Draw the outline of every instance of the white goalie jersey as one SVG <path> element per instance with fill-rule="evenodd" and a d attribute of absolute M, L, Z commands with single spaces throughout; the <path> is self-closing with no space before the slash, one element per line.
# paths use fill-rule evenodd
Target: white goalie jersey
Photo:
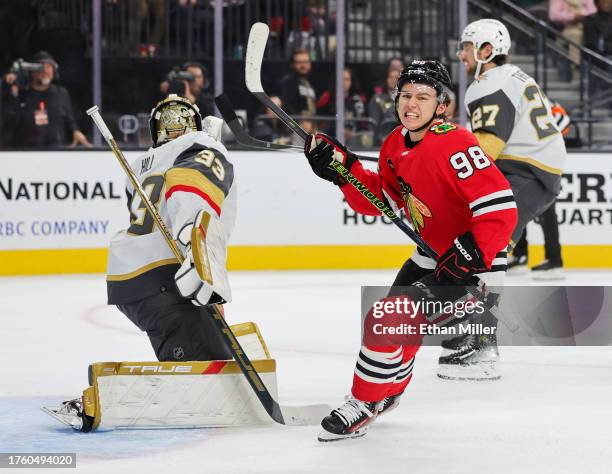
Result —
<path fill-rule="evenodd" d="M 220 224 L 214 228 L 225 235 L 219 236 L 221 241 L 227 242 L 234 226 L 236 213 L 236 192 L 234 168 L 223 145 L 204 132 L 194 132 L 179 137 L 157 148 L 150 148 L 147 153 L 130 163 L 138 179 L 175 239 L 180 229 L 193 220 L 201 209 L 218 218 Z M 130 215 L 130 226 L 114 235 L 111 241 L 107 267 L 107 287 L 109 304 L 120 304 L 132 302 L 165 291 L 175 291 L 174 275 L 180 266 L 178 262 L 142 201 L 128 182 L 126 190 Z M 227 248 L 223 247 L 222 251 L 226 257 Z"/>
<path fill-rule="evenodd" d="M 551 112 L 551 105 L 534 80 L 514 65 L 507 64 L 490 69 L 484 73 L 468 87 L 464 101 L 470 117 L 472 131 L 477 135 L 482 146 L 489 155 L 496 160 L 496 164 L 505 174 L 520 173 L 531 173 L 550 191 L 555 194 L 559 193 L 560 179 L 566 158 L 565 144 Z"/>

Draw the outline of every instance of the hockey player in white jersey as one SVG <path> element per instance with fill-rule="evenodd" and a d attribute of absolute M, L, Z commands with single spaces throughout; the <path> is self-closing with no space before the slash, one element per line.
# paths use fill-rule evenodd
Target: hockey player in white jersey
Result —
<path fill-rule="evenodd" d="M 150 120 L 152 147 L 143 155 L 129 164 L 176 241 L 185 258 L 181 266 L 178 262 L 145 206 L 129 182 L 126 189 L 129 213 L 129 227 L 113 236 L 110 244 L 107 271 L 108 303 L 116 305 L 138 328 L 147 333 L 158 361 L 200 361 L 232 359 L 232 354 L 213 321 L 211 304 L 231 302 L 231 293 L 226 270 L 227 243 L 235 222 L 236 208 L 236 192 L 234 170 L 226 149 L 216 137 L 221 131 L 215 117 L 207 117 L 204 124 L 197 107 L 187 99 L 171 94 L 152 110 Z M 83 403 L 81 398 L 65 402 L 53 412 L 55 417 L 77 429 L 90 431 L 93 420 L 83 413 Z"/>
<path fill-rule="evenodd" d="M 226 149 L 219 140 L 221 119 L 207 117 L 203 123 L 198 107 L 187 100 L 172 93 L 152 110 L 149 122 L 153 144 L 146 153 L 129 164 L 186 258 L 181 266 L 129 181 L 126 190 L 128 199 L 129 227 L 114 235 L 110 244 L 107 269 L 107 283 L 108 303 L 116 305 L 139 329 L 146 332 L 158 361 L 200 361 L 232 359 L 232 354 L 213 321 L 211 304 L 231 302 L 231 291 L 227 276 L 227 244 L 236 216 L 236 190 L 233 166 Z M 52 410 L 53 416 L 81 431 L 91 431 L 93 420 L 83 412 L 83 399 L 78 398 L 63 403 L 58 409 Z"/>
<path fill-rule="evenodd" d="M 566 157 L 566 150 L 562 135 L 551 112 L 551 106 L 535 80 L 507 61 L 511 43 L 510 35 L 504 24 L 494 19 L 482 19 L 469 24 L 463 31 L 458 56 L 469 74 L 475 78 L 465 93 L 465 105 L 468 112 L 473 133 L 478 137 L 481 147 L 491 157 L 510 183 L 518 208 L 518 222 L 512 236 L 511 248 L 518 242 L 527 223 L 544 212 L 555 200 L 560 190 L 560 181 Z M 462 375 L 463 369 L 472 359 L 496 361 L 499 356 L 495 337 L 467 335 L 444 342 L 438 374 L 444 378 L 471 378 Z M 493 318 L 481 322 L 492 327 L 497 323 Z"/>
<path fill-rule="evenodd" d="M 137 326 L 148 335 L 159 361 L 232 359 L 231 353 L 211 320 L 212 311 L 206 305 L 231 301 L 231 296 L 226 267 L 227 242 L 234 225 L 236 210 L 236 194 L 233 166 L 223 145 L 203 130 L 202 119 L 196 106 L 186 99 L 172 94 L 156 105 L 151 114 L 150 126 L 153 145 L 146 153 L 130 164 L 185 256 L 185 262 L 180 266 L 141 200 L 128 183 L 127 189 L 130 226 L 114 236 L 110 246 L 107 271 L 108 302 L 115 305 Z M 196 246 L 204 250 L 193 255 L 192 238 L 201 239 Z"/>

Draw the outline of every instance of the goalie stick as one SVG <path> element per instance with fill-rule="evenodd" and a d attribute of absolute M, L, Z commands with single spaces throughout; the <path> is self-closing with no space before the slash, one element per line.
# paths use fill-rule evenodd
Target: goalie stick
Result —
<path fill-rule="evenodd" d="M 272 110 L 282 122 L 286 124 L 291 130 L 304 140 L 308 139 L 308 133 L 293 119 L 283 110 L 274 103 L 263 89 L 261 81 L 261 68 L 270 28 L 264 23 L 258 22 L 253 25 L 250 32 L 247 46 L 245 66 L 245 80 L 247 88 L 260 102 Z M 338 161 L 332 160 L 331 167 L 351 185 L 385 216 L 398 227 L 431 258 L 437 261 L 438 256 L 435 250 L 417 233 L 409 226 L 383 201 L 379 198 L 353 175 Z M 514 321 L 485 305 L 485 311 L 504 323 L 513 332 L 518 331 L 519 327 Z M 485 296 L 478 288 L 465 287 L 469 293 L 480 301 L 484 301 Z"/>
<path fill-rule="evenodd" d="M 226 94 L 221 94 L 215 98 L 215 103 L 225 121 L 239 143 L 245 146 L 261 149 L 274 150 L 293 150 L 303 152 L 303 147 L 292 145 L 285 145 L 273 143 L 257 139 L 249 135 L 241 123 L 235 112 L 235 110 Z"/>
<path fill-rule="evenodd" d="M 234 359 L 266 411 L 273 420 L 280 424 L 295 426 L 318 424 L 323 416 L 327 415 L 333 407 L 323 404 L 300 406 L 281 406 L 271 395 L 236 338 L 223 316 L 217 305 L 211 305 L 213 312 L 213 319 L 219 331 L 224 337 Z M 105 139 L 127 175 L 147 210 L 151 215 L 163 236 L 179 263 L 183 262 L 184 258 L 170 232 L 140 183 L 100 114 L 97 106 L 92 106 L 87 112 Z"/>
<path fill-rule="evenodd" d="M 258 149 L 289 151 L 303 153 L 303 147 L 294 145 L 285 145 L 273 143 L 257 139 L 249 135 L 237 116 L 234 107 L 226 94 L 221 94 L 215 98 L 215 103 L 221 115 L 234 135 L 238 143 L 245 146 Z M 357 155 L 360 160 L 367 161 L 378 162 L 377 158 L 366 156 Z"/>

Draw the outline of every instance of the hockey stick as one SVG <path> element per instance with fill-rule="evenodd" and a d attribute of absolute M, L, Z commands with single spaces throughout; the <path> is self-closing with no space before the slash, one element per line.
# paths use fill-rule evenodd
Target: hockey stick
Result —
<path fill-rule="evenodd" d="M 307 132 L 291 117 L 281 108 L 276 105 L 264 91 L 261 81 L 261 67 L 269 33 L 269 27 L 264 23 L 258 22 L 253 25 L 250 32 L 247 46 L 247 50 L 245 62 L 245 79 L 248 90 L 264 105 L 273 111 L 281 120 L 286 125 L 295 133 L 305 141 L 308 136 Z"/>
<path fill-rule="evenodd" d="M 245 78 L 247 89 L 263 104 L 271 109 L 279 118 L 283 122 L 305 141 L 308 137 L 308 133 L 293 119 L 270 99 L 263 89 L 261 81 L 261 68 L 270 27 L 263 23 L 255 23 L 251 29 L 248 41 L 245 66 Z M 375 207 L 398 227 L 431 258 L 437 261 L 438 256 L 434 249 L 416 232 L 409 226 L 384 202 L 379 198 L 353 175 L 338 161 L 332 160 L 331 167 L 337 172 Z M 514 322 L 485 305 L 485 310 L 497 319 L 503 321 L 512 332 L 516 332 L 520 327 Z M 479 289 L 472 287 L 466 287 L 467 291 L 480 301 L 484 301 L 484 295 Z"/>
<path fill-rule="evenodd" d="M 303 152 L 303 147 L 292 145 L 283 145 L 260 140 L 250 136 L 242 125 L 227 95 L 221 94 L 215 98 L 215 103 L 225 121 L 239 143 L 246 146 L 254 148 L 272 150 L 293 150 Z"/>
<path fill-rule="evenodd" d="M 332 408 L 325 404 L 301 406 L 282 406 L 273 398 L 234 335 L 217 305 L 211 305 L 213 312 L 213 318 L 219 331 L 224 337 L 234 359 L 266 411 L 273 420 L 280 424 L 295 426 L 318 424 L 322 417 L 328 414 Z M 100 114 L 96 105 L 87 110 L 87 114 L 91 117 L 105 139 L 127 175 L 147 210 L 151 215 L 177 260 L 182 264 L 184 258 L 170 232 L 140 183 Z"/>
<path fill-rule="evenodd" d="M 291 151 L 303 153 L 303 147 L 294 145 L 285 145 L 277 144 L 257 139 L 249 135 L 237 116 L 235 110 L 226 94 L 221 94 L 215 98 L 215 103 L 222 117 L 228 125 L 239 144 L 249 147 L 259 149 L 287 151 Z M 367 161 L 378 162 L 377 158 L 367 156 L 357 155 L 360 160 Z"/>

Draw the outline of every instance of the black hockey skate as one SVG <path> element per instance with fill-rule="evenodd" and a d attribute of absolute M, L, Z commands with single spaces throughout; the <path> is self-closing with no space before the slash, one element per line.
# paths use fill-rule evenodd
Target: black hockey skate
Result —
<path fill-rule="evenodd" d="M 461 335 L 454 338 L 442 341 L 441 345 L 442 351 L 441 356 L 439 360 L 443 357 L 447 356 L 460 351 L 474 344 L 475 342 L 474 340 L 476 336 L 469 333 L 467 334 Z"/>
<path fill-rule="evenodd" d="M 496 365 L 499 358 L 496 335 L 478 335 L 466 334 L 466 335 L 443 342 L 443 354 L 439 359 L 438 377 L 450 380 L 472 380 L 477 381 L 496 380 L 501 377 L 497 370 Z"/>
<path fill-rule="evenodd" d="M 344 439 L 357 438 L 363 436 L 367 433 L 367 426 L 375 419 L 378 414 L 378 406 L 380 402 L 365 402 L 351 397 L 344 405 L 334 410 L 322 420 L 321 425 L 323 428 L 317 439 L 322 442 L 336 441 Z"/>
<path fill-rule="evenodd" d="M 395 395 L 386 397 L 379 405 L 378 412 L 378 416 L 388 413 L 393 410 L 399 405 L 402 393 Z"/>
<path fill-rule="evenodd" d="M 531 269 L 531 275 L 533 279 L 538 280 L 561 280 L 565 278 L 565 276 L 562 264 L 559 262 L 555 262 L 547 260 L 543 260 L 545 261 Z"/>

